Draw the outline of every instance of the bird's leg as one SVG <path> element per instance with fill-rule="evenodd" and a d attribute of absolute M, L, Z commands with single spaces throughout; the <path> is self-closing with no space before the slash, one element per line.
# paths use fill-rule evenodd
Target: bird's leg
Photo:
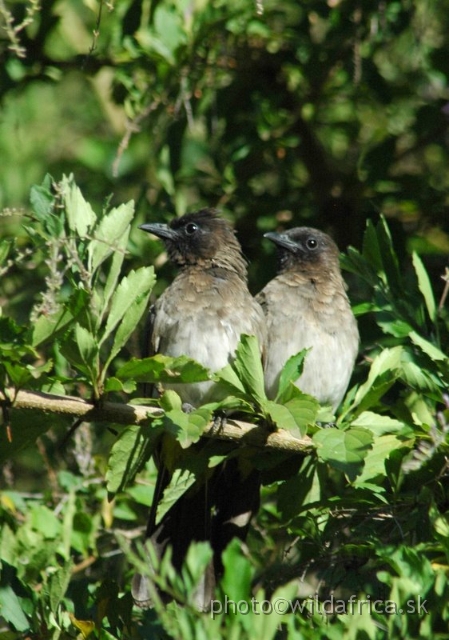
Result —
<path fill-rule="evenodd" d="M 211 435 L 217 435 L 222 432 L 226 425 L 227 421 L 227 413 L 223 410 L 217 412 L 214 416 L 213 425 L 211 431 Z"/>
<path fill-rule="evenodd" d="M 322 428 L 328 429 L 329 428 L 337 428 L 337 426 L 336 422 L 323 422 L 317 421 L 317 423 L 316 424 Z"/>
<path fill-rule="evenodd" d="M 216 435 L 220 433 L 225 427 L 227 422 L 227 415 L 224 410 L 216 413 L 214 417 L 213 424 L 211 431 L 211 435 Z M 182 404 L 182 411 L 187 414 L 192 413 L 196 408 L 191 404 L 187 402 Z"/>

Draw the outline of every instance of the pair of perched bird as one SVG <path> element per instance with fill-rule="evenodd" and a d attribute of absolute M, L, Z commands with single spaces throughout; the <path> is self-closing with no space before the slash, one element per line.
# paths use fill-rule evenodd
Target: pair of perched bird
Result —
<path fill-rule="evenodd" d="M 278 246 L 279 272 L 254 299 L 248 290 L 246 261 L 234 232 L 215 210 L 205 209 L 173 220 L 168 224 L 144 224 L 140 228 L 157 236 L 164 242 L 170 260 L 180 268 L 178 275 L 149 311 L 149 354 L 161 353 L 172 357 L 187 355 L 212 371 L 219 370 L 231 361 L 242 334 L 258 337 L 263 362 L 267 397 L 276 397 L 280 372 L 288 358 L 306 348 L 310 349 L 306 357 L 303 372 L 297 383 L 301 390 L 336 409 L 341 401 L 348 385 L 358 350 L 359 334 L 349 303 L 339 265 L 339 252 L 331 238 L 323 232 L 305 226 L 280 233 L 268 233 L 264 235 Z M 196 607 L 206 610 L 213 595 L 214 584 L 221 571 L 221 553 L 232 537 L 245 539 L 251 517 L 259 507 L 259 476 L 257 471 L 243 468 L 235 457 L 218 466 L 209 479 L 190 488 L 157 523 L 153 506 L 146 534 L 160 558 L 171 546 L 173 566 L 180 570 L 191 540 L 208 540 L 214 552 L 214 558 L 194 594 Z M 196 407 L 214 399 L 214 381 L 173 385 L 184 403 Z M 133 594 L 137 603 L 146 606 L 150 598 L 146 578 L 137 575 L 133 583 Z M 159 468 L 155 499 L 159 499 L 170 480 L 170 473 L 162 461 Z"/>

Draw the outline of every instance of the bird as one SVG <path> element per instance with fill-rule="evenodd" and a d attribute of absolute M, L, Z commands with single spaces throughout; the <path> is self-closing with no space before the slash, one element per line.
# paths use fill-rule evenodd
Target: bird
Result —
<path fill-rule="evenodd" d="M 215 209 L 206 208 L 172 219 L 169 224 L 147 223 L 140 226 L 141 230 L 151 233 L 163 241 L 170 261 L 178 267 L 178 274 L 150 309 L 146 339 L 148 355 L 189 356 L 214 373 L 231 362 L 242 334 L 256 336 L 262 353 L 265 345 L 265 317 L 261 308 L 249 292 L 247 282 L 247 264 L 234 231 Z M 221 553 L 233 536 L 245 539 L 252 515 L 258 510 L 260 489 L 259 473 L 236 457 L 226 460 L 205 477 L 201 477 L 169 510 L 156 524 L 156 506 L 170 481 L 171 471 L 164 462 L 163 444 L 158 451 L 158 476 L 146 533 L 160 559 L 171 547 L 173 567 L 180 571 L 191 541 L 209 540 L 214 556 L 192 599 L 199 610 L 208 610 L 216 582 L 222 570 Z M 180 396 L 186 411 L 205 403 L 223 399 L 215 382 L 210 380 L 201 382 L 165 384 L 164 389 L 174 389 Z M 147 608 L 151 599 L 146 578 L 137 573 L 133 580 L 132 591 L 136 604 Z"/>
<path fill-rule="evenodd" d="M 339 250 L 330 236 L 319 230 L 308 227 L 297 227 L 281 232 L 268 232 L 263 236 L 276 245 L 278 250 L 278 273 L 255 298 L 263 308 L 266 317 L 267 343 L 264 365 L 265 390 L 268 398 L 276 398 L 281 370 L 289 358 L 305 349 L 309 350 L 306 354 L 302 373 L 295 383 L 303 393 L 314 396 L 322 405 L 330 405 L 335 413 L 345 395 L 355 363 L 359 346 L 359 334 L 356 320 L 350 306 L 339 264 Z"/>

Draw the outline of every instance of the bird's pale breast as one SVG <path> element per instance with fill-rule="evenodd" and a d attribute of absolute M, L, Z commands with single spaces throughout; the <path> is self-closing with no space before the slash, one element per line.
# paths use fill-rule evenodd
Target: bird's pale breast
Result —
<path fill-rule="evenodd" d="M 304 349 L 310 349 L 306 357 L 303 372 L 296 385 L 304 392 L 312 395 L 324 404 L 331 404 L 335 409 L 341 401 L 349 382 L 358 348 L 358 329 L 344 291 L 332 291 L 331 286 L 318 297 L 313 286 L 306 282 L 302 283 L 284 282 L 283 276 L 278 276 L 268 284 L 263 293 L 269 340 L 269 346 L 265 364 L 265 379 L 267 395 L 272 398 L 276 396 L 280 372 L 286 361 L 293 355 Z"/>
<path fill-rule="evenodd" d="M 227 365 L 234 353 L 239 341 L 241 334 L 256 335 L 262 345 L 264 338 L 264 319 L 262 311 L 238 278 L 221 279 L 203 274 L 200 279 L 186 276 L 179 278 L 165 291 L 156 304 L 156 317 L 153 334 L 155 351 L 174 357 L 184 355 L 192 358 L 214 372 Z M 214 382 L 203 382 L 188 384 L 177 384 L 172 387 L 180 394 L 183 400 L 195 406 L 213 400 Z"/>

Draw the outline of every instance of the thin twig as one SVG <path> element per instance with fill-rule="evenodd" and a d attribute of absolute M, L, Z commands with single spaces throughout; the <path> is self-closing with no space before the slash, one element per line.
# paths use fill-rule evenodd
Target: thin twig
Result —
<path fill-rule="evenodd" d="M 103 4 L 103 0 L 100 0 L 96 23 L 95 27 L 93 31 L 93 39 L 91 45 L 83 63 L 83 69 L 85 68 L 87 63 L 96 49 L 98 40 L 100 33 L 100 29 L 102 14 Z"/>
<path fill-rule="evenodd" d="M 116 155 L 113 162 L 112 169 L 112 173 L 113 177 L 117 177 L 121 158 L 124 152 L 128 147 L 131 138 L 134 133 L 138 133 L 140 130 L 140 126 L 144 119 L 160 104 L 161 100 L 159 97 L 153 101 L 144 108 L 136 117 L 131 120 L 128 119 L 125 126 L 125 133 L 122 138 L 117 149 Z"/>
<path fill-rule="evenodd" d="M 440 277 L 444 280 L 445 284 L 443 292 L 439 303 L 438 310 L 441 311 L 444 306 L 447 296 L 449 292 L 449 268 L 447 267 L 446 266 L 445 273 Z"/>

